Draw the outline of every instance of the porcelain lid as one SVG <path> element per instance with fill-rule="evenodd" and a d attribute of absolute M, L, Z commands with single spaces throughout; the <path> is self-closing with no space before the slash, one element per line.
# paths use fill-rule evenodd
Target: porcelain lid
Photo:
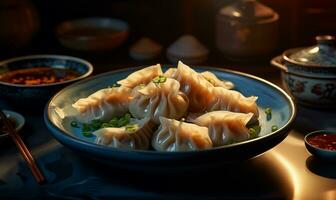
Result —
<path fill-rule="evenodd" d="M 290 59 L 300 64 L 314 66 L 331 66 L 336 67 L 336 40 L 334 36 L 326 35 L 322 35 L 324 36 L 318 36 L 316 37 L 317 45 L 306 48 L 304 48 L 288 56 Z"/>

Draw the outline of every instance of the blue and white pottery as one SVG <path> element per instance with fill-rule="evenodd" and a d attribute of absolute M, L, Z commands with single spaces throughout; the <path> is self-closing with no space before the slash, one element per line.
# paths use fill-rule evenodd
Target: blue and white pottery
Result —
<path fill-rule="evenodd" d="M 58 82 L 49 84 L 35 85 L 22 85 L 5 82 L 0 81 L 0 98 L 4 99 L 16 106 L 25 107 L 34 107 L 38 106 L 43 107 L 46 102 L 57 92 L 64 87 L 70 84 L 87 77 L 92 74 L 93 70 L 93 66 L 87 61 L 79 58 L 69 56 L 55 55 L 31 55 L 11 59 L 0 62 L 0 74 L 5 73 L 9 71 L 21 69 L 25 69 L 37 67 L 42 67 L 61 68 L 70 69 L 79 73 L 81 75 L 73 79 L 62 82 Z"/>
<path fill-rule="evenodd" d="M 296 102 L 310 106 L 317 107 L 336 107 L 336 44 L 335 37 L 331 36 L 318 36 L 316 37 L 318 44 L 314 46 L 306 48 L 300 48 L 290 49 L 284 52 L 283 54 L 272 59 L 271 64 L 281 69 L 282 81 L 285 88 L 294 98 Z"/>

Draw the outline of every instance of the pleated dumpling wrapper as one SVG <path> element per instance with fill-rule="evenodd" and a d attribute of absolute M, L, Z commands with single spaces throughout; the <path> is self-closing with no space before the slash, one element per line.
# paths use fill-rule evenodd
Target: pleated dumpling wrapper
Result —
<path fill-rule="evenodd" d="M 173 79 L 162 76 L 157 76 L 159 77 L 154 78 L 152 82 L 145 86 L 139 86 L 134 89 L 132 93 L 132 100 L 130 101 L 129 108 L 130 113 L 135 117 L 139 119 L 146 117 L 148 117 L 157 124 L 159 124 L 159 118 L 160 116 L 178 119 L 182 118 L 186 114 L 188 107 L 189 101 L 187 97 L 184 93 L 180 91 L 180 86 L 179 82 Z"/>
<path fill-rule="evenodd" d="M 171 77 L 175 79 L 180 83 L 181 87 L 181 91 L 185 93 L 187 96 L 189 100 L 189 111 L 194 112 L 203 112 L 206 108 L 212 99 L 211 88 L 215 87 L 200 74 L 195 71 L 188 66 L 179 61 L 177 69 L 174 73 L 171 74 Z"/>
<path fill-rule="evenodd" d="M 222 87 L 214 87 L 211 92 L 212 94 L 212 99 L 209 103 L 207 108 L 206 111 L 210 112 L 212 111 L 223 110 L 235 112 L 246 113 L 253 113 L 253 121 L 257 121 L 257 120 L 259 116 L 259 112 L 258 107 L 256 102 L 258 98 L 257 96 L 246 97 L 239 92 L 234 90 L 229 90 Z"/>
<path fill-rule="evenodd" d="M 245 126 L 251 121 L 253 114 L 251 113 L 246 114 L 244 113 L 238 113 L 226 111 L 213 111 L 200 116 L 192 121 L 194 123 L 200 126 L 208 127 L 209 135 L 214 145 L 215 146 L 219 146 L 247 140 L 250 139 L 249 129 Z"/>
<path fill-rule="evenodd" d="M 155 129 L 155 125 L 147 118 L 141 119 L 143 120 L 132 119 L 130 124 L 122 127 L 117 128 L 111 127 L 102 128 L 95 131 L 93 133 L 96 137 L 95 143 L 115 148 L 124 149 L 141 150 L 145 150 L 149 149 L 151 137 Z"/>
<path fill-rule="evenodd" d="M 193 151 L 197 150 L 208 149 L 213 146 L 212 142 L 208 134 L 208 128 L 199 126 L 195 124 L 179 121 L 162 117 L 160 117 L 160 126 L 154 134 L 152 140 L 152 145 L 155 150 L 160 151 L 174 152 L 185 151 Z"/>
<path fill-rule="evenodd" d="M 132 89 L 141 84 L 148 84 L 154 78 L 160 75 L 162 75 L 162 71 L 160 63 L 156 65 L 150 66 L 134 72 L 124 79 L 117 82 L 119 84 L 124 87 L 127 87 Z"/>
<path fill-rule="evenodd" d="M 93 120 L 98 119 L 104 121 L 108 121 L 114 117 L 119 117 L 124 115 L 128 110 L 128 106 L 130 98 L 131 93 L 131 89 L 123 87 L 110 87 L 112 88 L 107 88 L 99 90 L 85 98 L 82 98 L 76 101 L 72 106 L 76 111 L 75 118 L 80 122 L 85 123 L 89 123 Z"/>
<path fill-rule="evenodd" d="M 234 88 L 234 84 L 232 82 L 225 80 L 220 80 L 216 75 L 211 72 L 207 71 L 201 73 L 200 74 L 214 86 L 217 87 L 222 87 L 228 89 L 232 89 Z"/>

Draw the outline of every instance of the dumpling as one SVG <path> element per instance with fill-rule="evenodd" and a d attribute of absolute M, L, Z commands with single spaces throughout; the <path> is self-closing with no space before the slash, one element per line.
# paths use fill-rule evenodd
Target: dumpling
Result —
<path fill-rule="evenodd" d="M 132 124 L 118 128 L 114 128 L 110 127 L 106 128 L 102 128 L 95 131 L 92 133 L 96 136 L 95 143 L 100 144 L 106 146 L 122 149 L 130 149 L 145 150 L 149 148 L 150 144 L 150 140 L 153 133 L 154 127 L 152 123 L 147 118 L 140 120 L 132 120 Z"/>
<path fill-rule="evenodd" d="M 164 72 L 163 76 L 170 78 L 173 77 L 174 74 L 177 70 L 177 68 L 170 68 Z"/>
<path fill-rule="evenodd" d="M 178 119 L 182 118 L 186 114 L 188 107 L 189 101 L 187 97 L 184 93 L 179 91 L 180 87 L 179 82 L 173 79 L 164 77 L 165 76 L 159 76 L 147 85 L 142 87 L 140 85 L 139 89 L 132 91 L 132 100 L 130 101 L 129 108 L 130 113 L 135 117 L 139 119 L 146 117 L 148 117 L 157 124 L 159 124 L 159 118 L 160 116 Z"/>
<path fill-rule="evenodd" d="M 248 140 L 250 137 L 248 128 L 245 126 L 251 121 L 253 114 L 251 113 L 246 114 L 244 113 L 237 113 L 226 111 L 213 111 L 215 112 L 210 112 L 203 115 L 191 121 L 200 126 L 208 127 L 209 135 L 212 141 L 214 146 L 219 146 L 236 142 Z"/>
<path fill-rule="evenodd" d="M 191 151 L 196 150 L 207 149 L 213 147 L 212 142 L 208 134 L 208 127 L 203 127 L 190 123 L 178 121 L 177 120 L 160 117 L 160 126 L 153 136 L 152 141 L 152 145 L 155 150 L 160 151 L 176 152 L 179 151 Z"/>
<path fill-rule="evenodd" d="M 214 87 L 212 90 L 212 99 L 208 106 L 206 110 L 209 111 L 223 110 L 235 112 L 248 113 L 253 113 L 253 119 L 257 121 L 259 114 L 258 107 L 256 103 L 257 97 L 254 96 L 248 97 L 243 96 L 240 92 L 232 90 L 230 90 L 220 87 Z"/>
<path fill-rule="evenodd" d="M 134 72 L 131 74 L 126 78 L 117 82 L 119 84 L 122 86 L 130 88 L 132 88 L 132 89 L 138 85 L 142 84 L 146 84 L 148 83 L 154 78 L 160 75 L 162 75 L 162 71 L 160 63 L 156 65 L 150 66 Z"/>
<path fill-rule="evenodd" d="M 88 123 L 95 119 L 99 119 L 103 121 L 109 121 L 113 116 L 119 117 L 124 115 L 128 110 L 128 105 L 130 98 L 131 93 L 131 89 L 123 87 L 113 87 L 111 88 L 101 89 L 96 92 L 85 98 L 82 98 L 76 101 L 72 106 L 77 112 L 75 118 L 80 122 L 84 123 Z"/>
<path fill-rule="evenodd" d="M 180 61 L 179 60 L 178 67 L 175 73 L 173 73 L 172 78 L 173 78 L 180 82 L 181 86 L 181 91 L 185 93 L 187 96 L 189 100 L 189 111 L 194 112 L 200 112 L 204 111 L 206 107 L 210 102 L 212 98 L 211 89 L 214 86 L 201 75 Z"/>
<path fill-rule="evenodd" d="M 232 89 L 234 88 L 234 84 L 231 82 L 226 80 L 222 80 L 218 79 L 216 75 L 211 72 L 207 71 L 200 73 L 204 78 L 210 82 L 213 86 L 218 87 L 222 87 L 228 89 Z"/>

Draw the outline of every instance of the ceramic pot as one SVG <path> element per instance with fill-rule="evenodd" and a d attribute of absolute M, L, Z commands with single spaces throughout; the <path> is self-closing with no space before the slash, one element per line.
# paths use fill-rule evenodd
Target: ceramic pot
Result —
<path fill-rule="evenodd" d="M 299 103 L 314 107 L 336 107 L 336 41 L 334 36 L 316 36 L 317 45 L 311 47 L 290 49 L 286 51 L 281 55 L 276 57 L 271 60 L 271 64 L 281 69 L 282 81 L 285 88 L 291 95 L 297 103 Z"/>
<path fill-rule="evenodd" d="M 217 14 L 216 19 L 216 45 L 221 52 L 226 55 L 226 57 L 234 59 L 247 59 L 264 56 L 274 51 L 276 47 L 278 38 L 278 23 L 279 15 L 270 8 L 254 0 L 239 0 L 228 6 L 221 8 Z"/>
<path fill-rule="evenodd" d="M 29 0 L 1 0 L 0 3 L 0 50 L 5 52 L 10 51 L 15 51 L 28 45 L 39 28 L 39 21 L 37 13 L 35 8 Z"/>

